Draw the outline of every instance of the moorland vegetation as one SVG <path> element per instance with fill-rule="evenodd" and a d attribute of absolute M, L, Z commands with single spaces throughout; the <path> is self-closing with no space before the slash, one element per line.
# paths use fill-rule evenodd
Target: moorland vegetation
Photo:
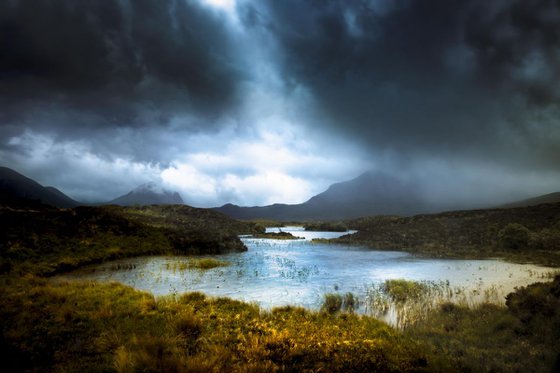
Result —
<path fill-rule="evenodd" d="M 385 308 L 388 301 L 406 311 L 404 321 L 395 328 L 373 317 L 353 313 L 358 300 L 351 294 L 326 294 L 321 310 L 313 311 L 291 306 L 267 310 L 248 303 L 191 293 L 160 297 L 119 284 L 53 279 L 47 277 L 89 263 L 139 255 L 221 253 L 246 249 L 236 235 L 263 232 L 253 223 L 239 222 L 214 212 L 182 206 L 115 207 L 105 206 L 68 209 L 3 207 L 0 211 L 1 234 L 0 315 L 0 348 L 3 352 L 3 367 L 9 371 L 173 372 L 376 371 L 390 372 L 451 371 L 522 371 L 533 372 L 556 371 L 560 368 L 560 275 L 551 282 L 533 284 L 509 294 L 504 305 L 485 303 L 474 305 L 441 302 L 426 308 L 413 308 L 432 299 L 435 290 L 426 284 L 400 280 L 389 280 L 382 284 L 372 304 Z M 535 214 L 530 211 L 467 212 L 409 218 L 379 217 L 352 221 L 348 227 L 360 229 L 356 237 L 341 240 L 395 249 L 399 241 L 406 248 L 431 253 L 474 253 L 478 244 L 483 257 L 504 251 L 528 253 L 535 252 L 554 257 L 559 206 L 549 206 Z M 202 259 L 184 262 L 186 267 L 202 268 L 229 264 L 218 260 L 211 263 Z M 403 234 L 397 235 L 399 225 Z"/>
<path fill-rule="evenodd" d="M 519 262 L 529 262 L 554 266 L 560 265 L 560 202 L 535 206 L 504 209 L 472 210 L 447 212 L 438 214 L 420 215 L 410 217 L 388 216 L 367 217 L 346 221 L 347 226 L 358 231 L 356 234 L 346 235 L 331 241 L 341 243 L 367 246 L 380 250 L 400 250 L 433 257 L 464 258 L 492 258 L 499 257 Z"/>

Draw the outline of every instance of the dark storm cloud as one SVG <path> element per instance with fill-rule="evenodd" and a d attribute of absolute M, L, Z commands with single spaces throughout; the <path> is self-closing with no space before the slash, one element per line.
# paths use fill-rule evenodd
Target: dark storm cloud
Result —
<path fill-rule="evenodd" d="M 491 202 L 505 197 L 504 184 L 520 197 L 557 190 L 560 168 L 560 2 L 553 0 L 237 0 L 222 2 L 204 0 L 0 0 L 0 158 L 4 164 L 91 201 L 121 194 L 142 182 L 160 179 L 205 203 L 225 203 L 235 195 L 239 203 L 302 201 L 331 184 L 354 176 L 370 167 L 412 180 L 439 200 L 446 192 L 450 199 L 480 200 L 481 190 Z"/>
<path fill-rule="evenodd" d="M 236 81 L 240 79 L 240 72 L 225 23 L 219 14 L 214 14 L 193 1 L 171 0 L 167 1 L 129 0 L 116 1 L 46 0 L 3 1 L 0 5 L 0 88 L 1 122 L 32 126 L 47 122 L 49 126 L 83 127 L 89 123 L 96 126 L 130 126 L 167 123 L 174 115 L 184 113 L 215 117 L 231 108 L 236 99 Z"/>
<path fill-rule="evenodd" d="M 279 57 L 285 81 L 308 86 L 324 113 L 321 125 L 353 135 L 360 143 L 373 149 L 394 151 L 403 157 L 430 156 L 488 157 L 517 166 L 557 167 L 560 138 L 558 116 L 560 64 L 560 3 L 556 1 L 456 1 L 442 0 L 294 1 L 255 2 L 240 11 L 247 26 L 273 37 L 277 44 Z"/>
<path fill-rule="evenodd" d="M 557 81 L 560 77 L 560 57 L 559 53 L 560 41 L 560 3 L 554 0 L 528 1 L 518 1 L 511 1 L 507 6 L 499 8 L 490 14 L 481 9 L 472 12 L 467 20 L 465 30 L 465 39 L 474 49 L 480 62 L 479 75 L 493 84 L 500 84 L 520 92 L 528 99 L 529 103 L 541 106 L 546 105 L 557 105 L 560 98 Z"/>

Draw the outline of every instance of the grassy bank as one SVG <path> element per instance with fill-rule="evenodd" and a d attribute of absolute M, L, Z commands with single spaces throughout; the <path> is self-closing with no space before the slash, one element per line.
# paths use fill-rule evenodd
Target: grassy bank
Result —
<path fill-rule="evenodd" d="M 332 241 L 340 243 L 362 245 L 382 250 L 400 250 L 435 257 L 462 258 L 488 258 L 499 257 L 518 262 L 531 262 L 545 265 L 560 266 L 560 204 L 545 204 L 537 206 L 509 209 L 496 209 L 446 212 L 446 213 L 408 217 L 381 216 L 361 218 L 345 222 L 349 228 L 359 230 L 354 235 L 347 235 Z"/>
<path fill-rule="evenodd" d="M 339 221 L 327 222 L 306 222 L 303 226 L 306 231 L 320 231 L 341 232 L 346 232 L 348 229 L 347 225 L 343 222 Z"/>
<path fill-rule="evenodd" d="M 13 280 L 3 286 L 0 316 L 2 320 L 2 350 L 9 353 L 3 363 L 13 370 L 26 369 L 40 371 L 164 371 L 181 372 L 204 371 L 254 371 L 261 372 L 299 370 L 350 371 L 411 371 L 424 369 L 429 362 L 419 346 L 379 321 L 349 314 L 339 315 L 316 313 L 289 307 L 266 312 L 253 305 L 226 299 L 210 299 L 199 293 L 186 294 L 175 299 L 169 298 L 156 299 L 150 294 L 139 292 L 118 284 L 70 283 L 54 283 L 35 278 Z"/>
<path fill-rule="evenodd" d="M 72 209 L 57 209 L 49 208 L 36 210 L 1 208 L 0 213 L 0 273 L 12 273 L 17 274 L 30 273 L 48 275 L 73 269 L 85 264 L 141 255 L 204 254 L 215 254 L 247 250 L 237 236 L 237 234 L 258 232 L 254 224 L 238 222 L 223 215 L 206 209 L 197 209 L 187 206 L 152 206 L 133 208 L 113 206 L 102 207 L 80 207 Z"/>
<path fill-rule="evenodd" d="M 285 232 L 281 231 L 282 232 L 271 232 L 254 234 L 253 236 L 256 238 L 272 239 L 283 240 L 295 240 L 302 239 L 302 237 L 295 236 L 289 232 Z"/>
<path fill-rule="evenodd" d="M 423 341 L 430 354 L 439 356 L 452 363 L 455 371 L 488 371 L 511 372 L 515 371 L 536 372 L 551 372 L 560 370 L 560 276 L 552 282 L 544 284 L 534 284 L 507 295 L 506 308 L 490 304 L 485 304 L 472 308 L 449 303 L 441 305 L 438 311 L 430 313 L 428 317 L 423 318 L 404 331 L 404 335 L 416 341 Z"/>
<path fill-rule="evenodd" d="M 532 285 L 508 296 L 507 308 L 486 304 L 473 308 L 445 304 L 431 311 L 428 316 L 400 331 L 372 318 L 325 307 L 323 312 L 312 312 L 300 308 L 288 307 L 264 311 L 253 305 L 223 298 L 209 298 L 199 293 L 184 294 L 175 298 L 160 298 L 117 284 L 104 284 L 85 282 L 54 282 L 30 276 L 19 278 L 2 278 L 0 310 L 1 330 L 0 347 L 4 353 L 3 366 L 10 371 L 114 371 L 121 372 L 160 371 L 183 372 L 210 371 L 266 372 L 281 371 L 457 371 L 550 371 L 558 366 L 560 349 L 560 277 L 552 283 Z M 418 289 L 411 285 L 404 293 L 416 294 Z M 404 290 L 393 288 L 394 295 L 402 298 Z"/>

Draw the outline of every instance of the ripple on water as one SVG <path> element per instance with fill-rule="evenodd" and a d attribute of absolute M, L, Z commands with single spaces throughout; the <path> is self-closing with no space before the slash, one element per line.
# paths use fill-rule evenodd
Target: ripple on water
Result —
<path fill-rule="evenodd" d="M 164 295 L 192 291 L 201 291 L 213 296 L 224 296 L 256 303 L 266 308 L 291 304 L 316 309 L 320 307 L 325 293 L 353 293 L 363 305 L 369 291 L 388 279 L 404 279 L 447 284 L 452 291 L 467 295 L 472 302 L 487 300 L 503 304 L 505 295 L 517 288 L 546 278 L 555 270 L 545 267 L 510 263 L 498 260 L 471 260 L 431 259 L 419 258 L 403 252 L 373 250 L 359 247 L 313 243 L 312 238 L 333 238 L 346 233 L 330 232 L 306 232 L 299 228 L 288 227 L 281 229 L 306 238 L 302 240 L 281 240 L 242 238 L 249 251 L 211 257 L 230 262 L 229 266 L 203 270 L 193 269 L 175 264 L 190 259 L 182 256 L 157 256 L 126 259 L 83 268 L 62 277 L 106 281 L 117 281 L 159 295 Z M 363 311 L 367 307 L 362 307 L 357 309 Z"/>

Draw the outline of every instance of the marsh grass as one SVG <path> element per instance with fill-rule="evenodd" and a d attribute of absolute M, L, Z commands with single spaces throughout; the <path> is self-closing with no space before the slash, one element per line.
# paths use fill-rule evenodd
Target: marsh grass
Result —
<path fill-rule="evenodd" d="M 166 269 L 174 272 L 179 271 L 184 271 L 190 269 L 207 270 L 219 267 L 229 266 L 231 263 L 226 261 L 220 260 L 213 258 L 191 258 L 187 260 L 178 261 L 174 261 L 165 265 Z"/>
<path fill-rule="evenodd" d="M 337 312 L 341 311 L 343 303 L 343 301 L 342 296 L 338 294 L 329 293 L 324 295 L 324 298 L 323 303 L 321 307 L 321 311 L 332 315 L 337 313 Z"/>
<path fill-rule="evenodd" d="M 380 321 L 347 313 L 337 314 L 314 312 L 295 307 L 286 307 L 265 311 L 254 305 L 223 298 L 209 298 L 199 292 L 160 298 L 117 284 L 102 284 L 90 282 L 54 282 L 32 277 L 16 280 L 1 289 L 0 316 L 2 320 L 1 347 L 10 353 L 5 357 L 4 366 L 10 371 L 110 371 L 127 372 L 150 371 L 172 372 L 205 371 L 261 372 L 278 371 L 415 371 L 428 364 L 425 355 L 416 344 L 404 338 Z"/>
<path fill-rule="evenodd" d="M 365 306 L 365 313 L 374 317 L 381 319 L 402 330 L 406 329 L 431 316 L 433 311 L 438 309 L 445 304 L 452 304 L 463 307 L 475 308 L 482 304 L 494 304 L 498 306 L 503 306 L 505 300 L 502 289 L 494 285 L 486 288 L 481 282 L 475 288 L 468 288 L 450 285 L 449 281 L 424 281 L 418 282 L 401 279 L 391 279 L 378 284 L 373 284 L 367 287 L 365 298 L 362 302 Z"/>
<path fill-rule="evenodd" d="M 343 311 L 356 298 L 347 294 L 324 296 L 330 307 L 324 312 L 315 312 L 292 306 L 263 310 L 255 305 L 223 298 L 210 298 L 199 292 L 159 298 L 116 283 L 103 284 L 91 282 L 56 282 L 31 276 L 18 278 L 0 278 L 0 313 L 1 325 L 0 344 L 4 353 L 3 367 L 8 371 L 107 371 L 128 372 L 151 371 L 188 372 L 196 371 L 219 372 L 319 371 L 332 372 L 365 371 L 403 372 L 414 371 L 552 371 L 560 348 L 560 276 L 551 283 L 532 285 L 508 296 L 507 305 L 500 306 L 484 303 L 474 306 L 445 302 L 426 311 L 428 315 L 402 329 L 395 329 L 374 318 Z M 384 299 L 402 304 L 418 300 L 418 286 L 399 282 L 380 285 L 379 290 L 391 289 Z M 421 284 L 423 296 L 448 292 L 446 284 L 439 287 Z"/>

